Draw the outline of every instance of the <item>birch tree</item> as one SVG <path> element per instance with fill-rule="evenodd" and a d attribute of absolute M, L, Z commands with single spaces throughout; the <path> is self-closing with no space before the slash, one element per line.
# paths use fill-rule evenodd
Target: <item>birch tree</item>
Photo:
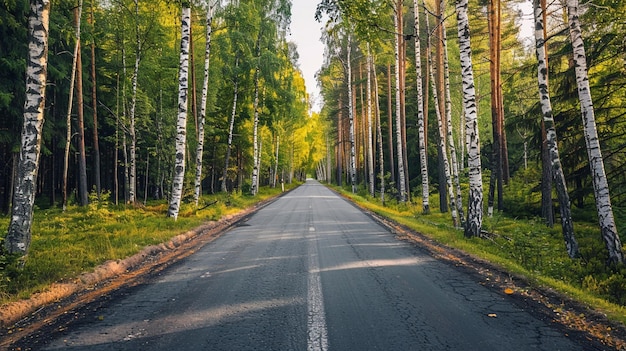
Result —
<path fill-rule="evenodd" d="M 396 64 L 395 75 L 396 116 L 395 122 L 396 126 L 397 153 L 398 171 L 398 178 L 399 200 L 401 202 L 406 202 L 407 198 L 406 191 L 405 168 L 403 154 L 404 156 L 402 137 L 402 132 L 403 126 L 400 99 L 401 101 L 401 75 L 400 70 L 402 66 L 400 62 L 401 57 L 400 52 L 400 40 L 404 38 L 399 34 L 395 34 L 395 42 L 394 51 Z M 399 11 L 394 12 L 394 22 L 396 27 L 397 33 L 400 33 L 399 28 L 399 17 L 403 14 Z"/>
<path fill-rule="evenodd" d="M 596 205 L 598 213 L 601 234 L 608 252 L 610 264 L 620 264 L 624 262 L 624 256 L 622 250 L 622 245 L 617 230 L 610 198 L 609 189 L 596 126 L 595 116 L 589 82 L 587 66 L 587 59 L 581 29 L 579 14 L 579 0 L 566 0 L 570 38 L 573 49 L 573 56 L 575 72 L 584 130 L 584 134 L 590 165 Z"/>
<path fill-rule="evenodd" d="M 186 132 L 188 105 L 189 67 L 189 52 L 191 19 L 190 17 L 191 11 L 189 3 L 183 3 L 181 23 L 181 45 L 179 67 L 179 82 L 178 109 L 175 164 L 173 181 L 172 182 L 172 192 L 168 212 L 168 216 L 177 219 L 180 207 L 183 189 L 185 168 Z"/>
<path fill-rule="evenodd" d="M 369 191 L 371 196 L 375 197 L 375 187 L 374 166 L 373 143 L 372 116 L 372 65 L 373 67 L 372 56 L 369 43 L 368 41 L 366 50 L 367 74 L 367 122 L 367 153 L 368 171 Z"/>
<path fill-rule="evenodd" d="M 422 189 L 422 212 L 427 215 L 430 211 L 429 202 L 429 188 L 428 163 L 426 145 L 425 123 L 424 110 L 424 100 L 422 76 L 421 54 L 420 33 L 419 26 L 420 22 L 419 19 L 418 0 L 413 0 L 414 12 L 415 54 L 416 83 L 417 101 L 417 115 L 418 137 L 418 144 L 420 159 L 420 166 Z"/>
<path fill-rule="evenodd" d="M 450 168 L 453 185 L 452 196 L 457 195 L 453 202 L 451 199 L 451 205 L 456 207 L 456 211 L 458 212 L 459 224 L 463 227 L 463 214 L 462 197 L 456 149 L 453 135 L 452 118 L 452 105 L 450 89 L 450 76 L 447 37 L 447 32 L 445 24 L 445 17 L 442 15 L 441 22 L 442 30 L 443 58 L 444 84 L 445 116 L 449 153 L 451 168 Z M 445 9 L 446 5 L 445 1 L 441 0 L 440 8 Z"/>
<path fill-rule="evenodd" d="M 26 95 L 25 99 L 19 158 L 13 196 L 12 212 L 7 235 L 4 242 L 4 248 L 7 253 L 25 256 L 30 246 L 31 241 L 34 204 L 40 158 L 44 117 L 48 51 L 49 18 L 50 0 L 31 0 L 28 22 L 28 51 L 26 73 Z"/>
<path fill-rule="evenodd" d="M 482 175 L 480 153 L 480 143 L 478 123 L 478 114 L 473 69 L 471 58 L 470 35 L 468 12 L 468 0 L 457 0 L 456 5 L 460 57 L 462 78 L 463 102 L 465 114 L 466 143 L 468 147 L 469 187 L 469 194 L 467 220 L 465 224 L 465 236 L 481 236 L 483 212 L 483 198 Z"/>
<path fill-rule="evenodd" d="M 356 177 L 356 161 L 355 138 L 355 134 L 353 101 L 352 97 L 353 93 L 352 86 L 352 75 L 351 54 L 352 48 L 351 33 L 347 32 L 347 44 L 346 73 L 349 107 L 348 106 L 349 114 L 349 125 L 350 159 L 350 179 L 353 194 L 357 192 Z"/>
<path fill-rule="evenodd" d="M 135 10 L 135 55 L 134 72 L 132 78 L 132 89 L 129 113 L 129 133 L 130 139 L 129 174 L 128 178 L 129 186 L 129 203 L 135 203 L 136 199 L 136 147 L 137 141 L 135 117 L 136 110 L 139 68 L 141 59 L 142 43 L 140 39 L 139 16 L 139 7 L 138 0 L 134 0 Z"/>
<path fill-rule="evenodd" d="M 536 54 L 538 65 L 538 82 L 540 102 L 543 118 L 543 125 L 545 126 L 547 143 L 551 164 L 552 176 L 558 196 L 561 219 L 562 231 L 568 255 L 572 258 L 578 256 L 578 245 L 574 233 L 569 196 L 558 149 L 557 137 L 548 85 L 548 69 L 546 56 L 546 42 L 544 16 L 545 8 L 539 4 L 540 0 L 533 0 L 534 11 Z"/>
<path fill-rule="evenodd" d="M 233 100 L 232 109 L 229 126 L 229 130 L 225 163 L 223 173 L 223 178 L 221 186 L 221 192 L 227 192 L 227 188 L 228 170 L 230 161 L 231 149 L 233 140 L 233 136 L 234 126 L 237 109 L 237 103 L 239 91 L 238 88 L 239 83 L 238 81 L 237 74 L 239 63 L 239 57 L 237 56 L 235 60 L 234 83 Z"/>
<path fill-rule="evenodd" d="M 200 111 L 200 117 L 198 127 L 198 143 L 196 153 L 196 163 L 194 201 L 197 207 L 201 192 L 202 170 L 203 162 L 204 140 L 204 128 L 206 117 L 208 93 L 211 44 L 212 24 L 214 9 L 218 2 L 211 4 L 211 0 L 209 0 L 209 5 L 207 9 L 206 22 L 206 41 L 205 52 L 204 73 Z"/>

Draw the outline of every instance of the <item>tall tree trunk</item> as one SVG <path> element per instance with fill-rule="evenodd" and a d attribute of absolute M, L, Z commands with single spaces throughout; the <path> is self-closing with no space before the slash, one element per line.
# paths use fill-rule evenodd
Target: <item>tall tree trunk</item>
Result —
<path fill-rule="evenodd" d="M 120 101 L 120 80 L 119 73 L 117 73 L 116 78 L 116 114 L 115 119 L 114 154 L 113 176 L 114 178 L 114 202 L 117 206 L 119 202 L 119 181 L 118 172 L 119 150 L 119 132 L 120 122 L 119 115 L 120 107 L 119 109 Z"/>
<path fill-rule="evenodd" d="M 369 189 L 371 197 L 375 197 L 374 157 L 373 152 L 373 141 L 372 118 L 372 67 L 373 63 L 369 43 L 367 45 L 367 116 L 367 149 L 368 173 Z"/>
<path fill-rule="evenodd" d="M 93 139 L 94 171 L 94 176 L 96 189 L 96 193 L 99 199 L 101 192 L 101 173 L 99 140 L 98 125 L 97 91 L 96 72 L 95 40 L 93 38 L 90 45 L 91 53 L 91 71 L 92 93 L 93 124 Z M 97 0 L 91 0 L 90 22 L 93 30 L 95 30 L 95 23 L 94 4 Z"/>
<path fill-rule="evenodd" d="M 221 192 L 227 192 L 228 171 L 230 159 L 232 142 L 233 140 L 234 125 L 236 114 L 237 103 L 238 97 L 238 79 L 235 75 L 234 83 L 234 91 L 233 106 L 230 121 L 229 127 L 229 131 L 226 155 L 225 160 L 225 164 L 223 172 L 223 180 L 221 186 Z M 235 74 L 236 74 L 239 64 L 239 58 L 237 55 L 235 62 Z"/>
<path fill-rule="evenodd" d="M 418 137 L 418 145 L 420 157 L 420 166 L 422 189 L 422 212 L 426 214 L 430 213 L 429 200 L 429 187 L 428 166 L 427 149 L 426 151 L 425 119 L 423 86 L 421 58 L 421 50 L 419 20 L 419 11 L 418 0 L 414 0 L 414 17 L 415 49 L 416 86 L 417 90 L 417 115 Z"/>
<path fill-rule="evenodd" d="M 397 30 L 399 41 L 398 40 L 399 46 L 398 50 L 399 56 L 399 65 L 400 83 L 399 87 L 400 95 L 400 110 L 402 129 L 401 127 L 402 143 L 402 154 L 403 160 L 405 192 L 406 200 L 410 202 L 411 198 L 408 157 L 407 138 L 406 109 L 406 96 L 405 92 L 406 88 L 406 43 L 404 35 L 404 23 L 403 0 L 397 0 L 398 22 L 398 26 Z"/>
<path fill-rule="evenodd" d="M 447 38 L 447 32 L 445 24 L 445 18 L 442 18 L 441 26 L 442 28 L 443 63 L 444 91 L 446 127 L 447 133 L 447 139 L 450 155 L 449 155 L 451 167 L 451 175 L 455 191 L 451 192 L 456 195 L 456 199 L 451 198 L 451 205 L 456 206 L 456 210 L 458 213 L 459 223 L 460 227 L 464 225 L 461 187 L 458 167 L 456 147 L 453 134 L 452 119 L 452 105 L 450 89 L 450 83 L 449 64 Z M 441 0 L 441 6 L 444 10 L 446 8 L 445 1 Z"/>
<path fill-rule="evenodd" d="M 175 165 L 172 186 L 172 194 L 170 200 L 168 211 L 168 217 L 172 217 L 176 220 L 178 216 L 179 212 L 183 189 L 185 169 L 186 131 L 188 107 L 189 69 L 189 61 L 190 33 L 191 21 L 190 16 L 191 10 L 188 5 L 183 7 L 182 11 L 181 26 L 181 44 L 179 68 L 179 83 L 178 110 Z"/>
<path fill-rule="evenodd" d="M 388 133 L 388 145 L 389 153 L 390 173 L 392 182 L 397 182 L 395 171 L 396 168 L 395 163 L 395 156 L 393 144 L 393 107 L 392 88 L 392 84 L 391 65 L 387 63 L 387 101 Z"/>
<path fill-rule="evenodd" d="M 356 161 L 355 138 L 355 125 L 353 103 L 352 75 L 351 54 L 351 48 L 352 44 L 350 34 L 348 34 L 347 47 L 347 83 L 349 99 L 349 123 L 350 155 L 350 177 L 352 192 L 357 193 L 356 174 Z"/>
<path fill-rule="evenodd" d="M 85 133 L 84 132 L 84 106 L 83 91 L 82 68 L 82 58 L 80 46 L 80 38 L 78 35 L 79 49 L 77 52 L 76 67 L 76 84 L 77 106 L 77 125 L 78 147 L 79 155 L 78 153 L 79 175 L 78 198 L 80 206 L 86 206 L 88 203 L 88 191 L 86 169 Z M 82 0 L 79 0 L 79 4 L 75 13 L 77 17 L 77 31 L 80 32 L 80 18 L 82 14 Z"/>
<path fill-rule="evenodd" d="M 256 44 L 256 64 L 254 78 L 254 101 L 253 108 L 254 112 L 253 133 L 253 166 L 251 190 L 253 196 L 257 194 L 258 190 L 257 185 L 258 181 L 259 165 L 258 160 L 259 156 L 258 139 L 259 110 L 259 86 L 260 64 L 261 50 L 260 43 L 262 32 L 259 31 Z"/>
<path fill-rule="evenodd" d="M 272 187 L 275 189 L 278 176 L 279 155 L 280 143 L 280 136 L 278 135 L 277 134 L 276 139 L 276 140 L 275 161 Z"/>
<path fill-rule="evenodd" d="M 378 88 L 378 79 L 377 77 L 374 59 L 371 60 L 372 68 L 374 79 L 374 86 L 375 106 L 377 135 L 379 167 L 380 189 L 380 197 L 383 204 L 385 203 L 385 178 L 384 155 L 384 149 L 382 131 L 381 122 L 381 118 Z M 393 153 L 389 156 L 393 157 Z"/>
<path fill-rule="evenodd" d="M 465 112 L 466 128 L 466 136 L 468 143 L 469 194 L 467 220 L 465 226 L 465 235 L 469 237 L 481 235 L 483 212 L 483 200 L 482 177 L 480 154 L 480 147 L 477 106 L 473 69 L 471 58 L 470 35 L 468 12 L 468 0 L 457 0 L 456 6 L 458 30 L 460 57 L 462 77 L 463 99 Z"/>
<path fill-rule="evenodd" d="M 49 22 L 50 0 L 31 0 L 28 24 L 29 41 L 26 74 L 26 94 L 24 108 L 24 122 L 21 135 L 20 161 L 17 165 L 17 174 L 12 201 L 11 218 L 4 246 L 6 253 L 26 256 L 30 245 L 32 236 L 31 232 L 38 171 L 39 166 L 44 117 L 47 70 Z"/>
<path fill-rule="evenodd" d="M 398 180 L 399 202 L 407 202 L 406 191 L 404 157 L 402 129 L 403 125 L 402 123 L 401 102 L 401 75 L 400 71 L 402 67 L 400 62 L 401 58 L 400 49 L 400 40 L 404 40 L 403 36 L 399 34 L 395 34 L 395 50 L 396 68 L 395 76 L 396 84 L 395 88 L 396 102 L 396 135 L 397 153 L 398 173 L 397 171 Z M 396 33 L 400 33 L 400 22 L 399 17 L 403 14 L 399 12 L 397 7 L 394 16 L 394 20 L 396 28 Z"/>
<path fill-rule="evenodd" d="M 548 81 L 547 50 L 546 44 L 545 21 L 545 6 L 539 4 L 540 0 L 533 0 L 535 27 L 536 55 L 538 62 L 538 83 L 540 102 L 543 117 L 542 126 L 545 126 L 547 146 L 550 159 L 553 180 L 556 187 L 561 217 L 562 232 L 568 254 L 572 259 L 578 255 L 578 245 L 574 236 L 574 231 L 571 213 L 570 201 L 567 189 L 565 178 L 561 164 L 558 147 L 556 132 L 552 110 Z"/>
<path fill-rule="evenodd" d="M 194 200 L 197 207 L 201 192 L 202 173 L 203 163 L 204 139 L 205 133 L 204 128 L 206 117 L 208 93 L 210 58 L 211 45 L 212 23 L 214 5 L 209 4 L 207 11 L 206 22 L 206 42 L 205 51 L 204 74 L 201 100 L 200 117 L 198 128 L 198 140 L 196 156 L 196 166 Z"/>
<path fill-rule="evenodd" d="M 72 137 L 71 118 L 72 110 L 77 67 L 80 49 L 80 20 L 81 16 L 80 11 L 83 8 L 80 6 L 75 9 L 75 33 L 76 41 L 74 49 L 73 58 L 72 71 L 70 77 L 70 86 L 68 94 L 69 95 L 68 108 L 66 119 L 66 140 L 64 156 L 63 186 L 63 211 L 66 211 L 68 200 L 67 192 L 68 184 L 69 160 L 69 155 Z"/>
<path fill-rule="evenodd" d="M 438 147 L 441 157 L 443 173 L 445 181 L 445 189 L 447 189 L 447 199 L 444 192 L 442 197 L 442 201 L 450 201 L 450 206 L 453 225 L 457 228 L 458 222 L 457 209 L 455 203 L 454 189 L 452 183 L 448 154 L 446 146 L 446 140 L 444 124 L 440 101 L 435 79 L 436 79 L 433 70 L 433 62 L 432 57 L 429 57 L 430 74 L 432 90 L 432 94 L 434 102 L 437 120 L 439 139 L 438 137 L 439 143 Z"/>
<path fill-rule="evenodd" d="M 503 208 L 502 200 L 503 178 L 502 134 L 502 122 L 503 118 L 501 114 L 503 111 L 500 105 L 501 101 L 500 66 L 499 54 L 500 54 L 499 42 L 500 32 L 499 24 L 500 10 L 500 0 L 489 0 L 489 34 L 490 68 L 491 102 L 492 127 L 493 139 L 492 166 L 492 170 L 488 200 L 488 217 L 493 215 L 496 186 L 498 193 L 498 209 L 500 212 Z"/>
<path fill-rule="evenodd" d="M 624 263 L 624 257 L 620 240 L 614 218 L 609 191 L 596 125 L 595 116 L 589 82 L 585 49 L 580 26 L 579 11 L 579 5 L 578 0 L 567 0 L 567 9 L 570 34 L 573 50 L 576 78 L 583 122 L 584 132 L 592 178 L 601 234 L 608 252 L 610 264 Z"/>
<path fill-rule="evenodd" d="M 129 124 L 130 144 L 130 158 L 129 181 L 129 203 L 135 203 L 136 199 L 136 148 L 137 140 L 135 124 L 135 117 L 137 99 L 138 79 L 139 68 L 141 57 L 141 53 L 142 47 L 140 38 L 139 17 L 139 9 L 138 0 L 134 0 L 135 8 L 135 16 L 136 46 L 134 70 L 132 81 L 132 92 L 129 115 L 130 125 Z"/>

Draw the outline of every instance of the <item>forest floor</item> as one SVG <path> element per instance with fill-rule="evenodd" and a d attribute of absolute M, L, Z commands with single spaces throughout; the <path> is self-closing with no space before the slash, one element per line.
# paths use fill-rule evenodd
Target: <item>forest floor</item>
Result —
<path fill-rule="evenodd" d="M 90 273 L 84 274 L 72 281 L 55 283 L 48 290 L 34 295 L 29 299 L 0 306 L 0 349 L 23 350 L 37 347 L 51 331 L 62 331 L 85 311 L 105 303 L 126 290 L 143 283 L 166 268 L 197 251 L 201 247 L 217 238 L 229 228 L 248 217 L 274 199 L 269 199 L 256 206 L 199 227 L 160 245 L 148 247 L 138 254 L 121 261 L 108 261 Z M 395 222 L 363 209 L 366 212 L 398 237 L 428 251 L 431 255 L 471 275 L 484 286 L 510 298 L 522 308 L 533 313 L 538 318 L 557 325 L 569 335 L 577 335 L 590 340 L 597 340 L 609 350 L 626 350 L 626 326 L 610 320 L 604 314 L 553 290 L 530 283 L 525 277 L 512 274 L 486 261 L 453 248 L 442 245 L 423 235 Z M 20 345 L 31 345 L 25 348 Z"/>

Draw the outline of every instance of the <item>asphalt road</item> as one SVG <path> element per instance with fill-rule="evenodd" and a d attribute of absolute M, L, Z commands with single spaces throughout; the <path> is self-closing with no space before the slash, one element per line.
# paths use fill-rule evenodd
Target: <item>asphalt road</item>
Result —
<path fill-rule="evenodd" d="M 168 269 L 150 283 L 133 289 L 129 293 L 86 315 L 62 334 L 54 335 L 46 350 L 425 350 L 584 350 L 560 331 L 513 304 L 508 297 L 491 291 L 450 265 L 438 261 L 410 244 L 396 240 L 392 234 L 354 207 L 315 181 L 309 181 L 304 185 L 282 197 L 185 260 Z"/>

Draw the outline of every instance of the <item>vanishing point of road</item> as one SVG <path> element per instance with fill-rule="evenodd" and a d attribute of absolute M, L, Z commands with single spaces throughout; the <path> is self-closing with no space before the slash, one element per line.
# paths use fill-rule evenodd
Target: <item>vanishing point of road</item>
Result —
<path fill-rule="evenodd" d="M 535 317 L 510 301 L 509 297 L 490 290 L 449 264 L 440 262 L 416 246 L 398 240 L 386 229 L 348 202 L 315 181 L 310 181 L 281 197 L 194 254 L 165 270 L 145 284 L 133 288 L 99 308 L 85 313 L 83 318 L 55 335 L 43 346 L 45 350 L 398 350 L 585 350 L 560 329 Z"/>

